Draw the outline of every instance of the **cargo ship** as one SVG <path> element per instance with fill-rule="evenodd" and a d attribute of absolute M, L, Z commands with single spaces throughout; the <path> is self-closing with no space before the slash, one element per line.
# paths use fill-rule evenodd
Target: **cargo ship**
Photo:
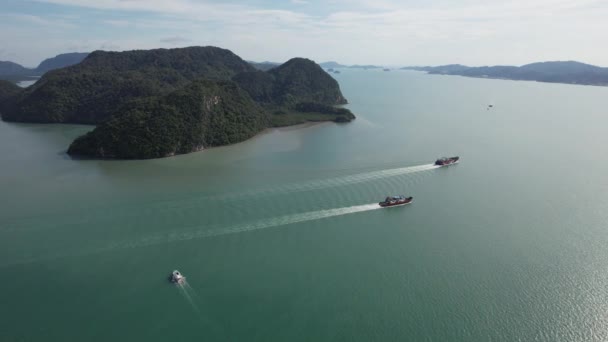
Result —
<path fill-rule="evenodd" d="M 398 196 L 392 196 L 386 197 L 386 198 L 383 202 L 379 202 L 380 207 L 387 207 L 405 205 L 411 203 L 413 199 L 413 197 L 406 197 L 402 195 Z"/>
<path fill-rule="evenodd" d="M 444 157 L 437 160 L 436 161 L 434 165 L 439 166 L 446 166 L 458 163 L 459 159 L 458 155 L 454 157 L 449 157 L 451 158 Z"/>

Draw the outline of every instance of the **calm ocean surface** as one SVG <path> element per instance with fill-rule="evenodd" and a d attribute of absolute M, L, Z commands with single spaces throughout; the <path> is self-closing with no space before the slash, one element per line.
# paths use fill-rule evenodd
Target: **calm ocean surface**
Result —
<path fill-rule="evenodd" d="M 64 153 L 71 140 L 91 128 L 82 126 L 9 124 L 0 121 L 0 241 L 0 341 L 604 341 L 608 338 L 608 159 L 604 155 L 608 140 L 608 88 L 439 76 L 404 71 L 384 72 L 346 69 L 336 76 L 358 119 L 349 124 L 324 124 L 270 131 L 244 143 L 166 159 L 139 161 L 72 160 Z M 413 205 L 380 210 L 373 204 L 392 194 L 414 195 Z M 461 164 L 440 170 L 429 166 L 437 157 L 459 155 Z M 184 288 L 167 283 L 168 274 L 178 268 L 188 279 Z"/>

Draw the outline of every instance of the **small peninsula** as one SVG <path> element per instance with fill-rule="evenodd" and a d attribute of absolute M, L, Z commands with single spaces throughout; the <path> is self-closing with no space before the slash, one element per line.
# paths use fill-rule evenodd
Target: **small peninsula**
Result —
<path fill-rule="evenodd" d="M 456 75 L 469 77 L 535 81 L 542 82 L 574 84 L 608 86 L 608 68 L 600 67 L 574 61 L 552 61 L 527 64 L 519 67 L 515 66 L 494 66 L 470 67 L 458 64 L 442 65 L 444 66 L 405 67 L 401 69 L 406 70 L 412 70 L 425 71 L 430 74 L 451 75 Z"/>
<path fill-rule="evenodd" d="M 198 151 L 205 148 L 236 143 L 248 139 L 266 128 L 292 125 L 313 121 L 349 122 L 356 117 L 347 109 L 335 106 L 347 103 L 336 81 L 315 62 L 304 58 L 294 58 L 267 71 L 261 71 L 228 50 L 215 47 L 190 47 L 186 48 L 145 50 L 119 52 L 94 51 L 78 64 L 48 72 L 35 84 L 22 90 L 12 85 L 0 84 L 0 113 L 5 121 L 41 123 L 76 123 L 97 125 L 95 129 L 75 140 L 67 150 L 70 155 L 97 158 L 135 159 L 157 158 Z"/>

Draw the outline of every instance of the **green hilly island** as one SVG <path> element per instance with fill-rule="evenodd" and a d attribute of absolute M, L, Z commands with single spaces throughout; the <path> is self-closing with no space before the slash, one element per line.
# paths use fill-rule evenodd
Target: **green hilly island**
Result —
<path fill-rule="evenodd" d="M 0 114 L 2 114 L 10 105 L 14 100 L 20 93 L 22 89 L 12 82 L 4 80 L 0 80 Z"/>
<path fill-rule="evenodd" d="M 0 84 L 0 112 L 4 121 L 40 123 L 73 123 L 98 125 L 94 130 L 74 141 L 68 149 L 68 154 L 98 158 L 138 159 L 164 157 L 244 141 L 266 128 L 318 121 L 349 122 L 355 117 L 348 109 L 334 107 L 346 103 L 337 82 L 316 63 L 304 58 L 295 58 L 267 71 L 261 71 L 228 50 L 215 47 L 189 47 L 187 48 L 144 50 L 120 52 L 94 51 L 78 64 L 48 72 L 34 85 L 22 90 L 7 84 Z"/>
<path fill-rule="evenodd" d="M 68 149 L 69 154 L 93 156 L 108 158 L 156 158 L 192 152 L 208 147 L 224 145 L 242 141 L 250 138 L 268 126 L 268 117 L 259 105 L 254 102 L 248 94 L 231 81 L 197 80 L 180 89 L 162 97 L 149 98 L 129 104 L 120 113 L 103 122 L 92 131 L 76 139 Z"/>

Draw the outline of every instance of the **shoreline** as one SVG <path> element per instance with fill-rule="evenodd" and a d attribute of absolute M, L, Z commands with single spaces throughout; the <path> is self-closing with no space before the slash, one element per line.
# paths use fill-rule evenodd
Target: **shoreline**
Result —
<path fill-rule="evenodd" d="M 327 120 L 325 121 L 311 121 L 288 126 L 272 127 L 265 128 L 251 137 L 242 141 L 231 144 L 207 147 L 203 147 L 193 151 L 186 153 L 175 154 L 175 153 L 163 157 L 153 158 L 134 158 L 130 159 L 114 158 L 90 157 L 85 155 L 71 155 L 67 153 L 68 149 L 63 153 L 71 159 L 75 160 L 106 161 L 134 161 L 155 160 L 159 160 L 171 158 L 205 152 L 206 150 L 210 150 L 235 146 L 251 141 L 259 137 L 270 134 L 276 131 L 282 132 L 280 131 L 286 132 L 309 128 L 331 123 L 336 123 L 332 120 Z M 43 126 L 47 124 L 39 124 Z"/>
<path fill-rule="evenodd" d="M 545 81 L 529 79 L 519 79 L 499 77 L 481 76 L 473 76 L 456 74 L 452 74 L 432 73 L 425 71 L 420 71 L 425 73 L 426 75 L 445 76 L 457 76 L 467 78 L 479 79 L 496 80 L 516 81 L 523 82 L 533 82 L 547 84 L 557 84 L 570 85 L 581 86 L 604 87 L 608 87 L 608 83 L 604 84 L 583 83 L 565 82 L 559 82 Z M 405 69 L 401 71 L 417 71 L 419 70 L 413 70 Z"/>

